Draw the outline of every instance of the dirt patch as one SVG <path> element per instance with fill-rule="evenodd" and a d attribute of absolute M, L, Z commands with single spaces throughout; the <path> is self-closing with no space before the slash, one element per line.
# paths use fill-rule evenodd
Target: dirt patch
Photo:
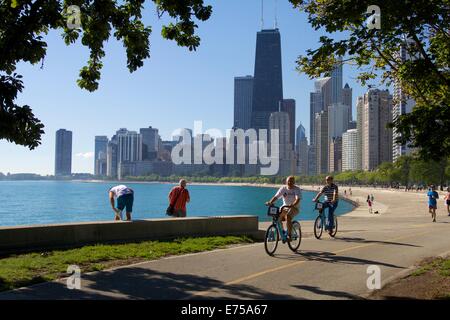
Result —
<path fill-rule="evenodd" d="M 427 258 L 421 262 L 417 268 L 415 268 L 413 272 L 407 276 L 396 280 L 388 284 L 380 290 L 375 291 L 369 298 L 370 299 L 380 300 L 393 299 L 419 299 L 423 300 L 440 299 L 450 299 L 450 258 Z"/>

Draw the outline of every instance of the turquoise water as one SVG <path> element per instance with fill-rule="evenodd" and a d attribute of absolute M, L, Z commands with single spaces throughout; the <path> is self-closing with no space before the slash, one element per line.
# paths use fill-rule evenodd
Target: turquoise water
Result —
<path fill-rule="evenodd" d="M 116 183 L 99 183 L 48 181 L 0 181 L 0 226 L 24 225 L 105 220 L 112 220 L 114 215 L 110 207 L 108 196 L 108 190 Z M 264 202 L 270 199 L 277 190 L 272 188 L 204 185 L 187 185 L 192 199 L 187 208 L 187 216 L 216 216 L 249 214 L 258 216 L 260 221 L 268 221 Z M 167 195 L 174 184 L 126 184 L 135 190 L 135 200 L 132 219 L 145 219 L 166 217 L 165 211 L 168 204 Z M 297 218 L 301 220 L 313 220 L 317 214 L 313 212 L 312 198 L 316 193 L 303 191 L 303 200 L 301 204 L 301 213 Z M 341 200 L 336 211 L 338 215 L 348 212 L 352 209 L 351 204 Z"/>

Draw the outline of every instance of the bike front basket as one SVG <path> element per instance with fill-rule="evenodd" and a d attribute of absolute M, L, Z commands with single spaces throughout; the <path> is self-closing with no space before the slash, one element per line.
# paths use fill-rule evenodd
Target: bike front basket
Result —
<path fill-rule="evenodd" d="M 269 206 L 268 208 L 267 215 L 270 216 L 277 216 L 279 213 L 279 207 L 275 206 Z"/>

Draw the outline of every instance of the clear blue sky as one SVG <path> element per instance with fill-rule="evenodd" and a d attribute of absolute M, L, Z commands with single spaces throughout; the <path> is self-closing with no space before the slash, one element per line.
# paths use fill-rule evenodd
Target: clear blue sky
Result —
<path fill-rule="evenodd" d="M 199 24 L 198 33 L 202 39 L 199 50 L 192 52 L 178 46 L 173 42 L 162 39 L 160 34 L 161 26 L 166 18 L 158 20 L 152 1 L 146 2 L 147 7 L 144 12 L 144 20 L 154 28 L 151 37 L 151 56 L 137 72 L 130 74 L 126 66 L 126 55 L 121 43 L 112 38 L 106 45 L 106 55 L 99 90 L 91 94 L 75 85 L 79 70 L 88 60 L 88 50 L 79 44 L 66 46 L 62 40 L 59 32 L 52 31 L 46 38 L 48 49 L 43 69 L 38 65 L 20 64 L 18 70 L 24 77 L 25 89 L 18 99 L 18 104 L 29 104 L 37 116 L 46 125 L 41 147 L 32 150 L 0 140 L 0 172 L 29 172 L 43 174 L 54 174 L 54 153 L 55 131 L 62 128 L 73 131 L 73 149 L 72 172 L 93 172 L 94 135 L 112 136 L 117 129 L 123 127 L 133 130 L 150 126 L 157 127 L 163 139 L 169 139 L 173 130 L 182 127 L 192 128 L 195 120 L 203 120 L 204 129 L 217 128 L 224 132 L 233 125 L 233 94 L 234 76 L 253 75 L 256 34 L 260 29 L 260 0 L 229 0 L 225 1 L 206 1 L 214 6 L 212 17 L 207 21 Z M 321 32 L 312 30 L 305 14 L 293 9 L 287 0 L 278 2 L 278 25 L 281 34 L 282 48 L 284 97 L 296 99 L 297 104 L 297 126 L 301 121 L 309 133 L 309 92 L 313 90 L 313 80 L 295 71 L 295 60 L 299 54 L 305 54 L 308 48 L 316 48 Z M 366 90 L 356 83 L 356 71 L 344 65 L 344 85 L 347 81 L 353 89 L 353 109 L 357 97 Z M 273 28 L 275 0 L 265 0 L 265 28 Z"/>

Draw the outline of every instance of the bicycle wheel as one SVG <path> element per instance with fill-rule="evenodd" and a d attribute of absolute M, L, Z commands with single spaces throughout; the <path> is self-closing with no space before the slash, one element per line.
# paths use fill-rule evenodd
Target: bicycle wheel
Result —
<path fill-rule="evenodd" d="M 336 215 L 334 217 L 334 228 L 331 234 L 330 235 L 331 237 L 335 237 L 336 233 L 337 235 L 338 227 L 338 221 Z"/>
<path fill-rule="evenodd" d="M 289 242 L 288 240 L 288 245 L 290 249 L 294 252 L 298 252 L 297 251 L 300 246 L 302 238 L 301 226 L 299 222 L 297 221 L 293 221 L 292 223 L 291 238 Z"/>
<path fill-rule="evenodd" d="M 316 238 L 316 239 L 320 239 L 323 232 L 323 228 L 324 228 L 323 224 L 323 220 L 320 214 L 316 219 L 314 225 L 314 234 Z"/>
<path fill-rule="evenodd" d="M 275 224 L 272 224 L 267 230 L 265 236 L 264 244 L 266 253 L 271 256 L 273 255 L 277 248 L 279 240 L 279 234 L 278 229 Z"/>

